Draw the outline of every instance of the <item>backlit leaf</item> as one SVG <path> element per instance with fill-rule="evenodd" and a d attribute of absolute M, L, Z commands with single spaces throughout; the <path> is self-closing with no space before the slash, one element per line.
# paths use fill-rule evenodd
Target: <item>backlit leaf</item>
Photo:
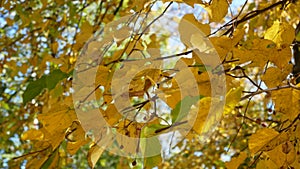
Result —
<path fill-rule="evenodd" d="M 86 134 L 84 130 L 78 121 L 74 121 L 68 130 L 67 133 L 66 137 L 68 141 L 67 144 L 67 151 L 72 155 L 73 155 L 84 145 L 88 142 L 88 140 L 86 136 Z"/>
<path fill-rule="evenodd" d="M 264 128 L 257 131 L 257 132 L 251 135 L 249 139 L 249 143 L 248 143 L 251 154 L 253 155 L 258 152 L 262 150 L 269 142 L 279 135 L 279 133 L 273 129 L 269 128 Z"/>
<path fill-rule="evenodd" d="M 81 30 L 80 33 L 77 34 L 76 39 L 76 44 L 74 46 L 75 49 L 77 50 L 82 47 L 87 40 L 92 36 L 93 30 L 93 26 L 87 21 L 86 21 L 81 25 L 80 30 Z"/>
<path fill-rule="evenodd" d="M 60 155 L 58 149 L 56 149 L 56 151 L 51 154 L 51 155 L 46 162 L 42 165 L 41 169 L 48 169 L 57 168 L 59 165 Z"/>
<path fill-rule="evenodd" d="M 192 105 L 194 104 L 199 100 L 203 98 L 203 96 L 197 96 L 193 97 L 189 96 L 184 97 L 179 103 L 177 103 L 175 108 L 174 108 L 171 113 L 173 123 L 177 121 L 177 122 L 181 120 L 186 117 L 190 110 Z"/>
<path fill-rule="evenodd" d="M 150 124 L 152 125 L 148 125 L 144 127 L 143 126 L 142 133 L 142 137 L 151 137 L 156 135 L 160 132 L 157 132 L 161 129 L 164 129 L 168 127 L 169 126 L 158 124 Z"/>
<path fill-rule="evenodd" d="M 43 140 L 44 136 L 43 132 L 39 130 L 33 129 L 31 129 L 27 131 L 22 134 L 21 139 L 24 140 Z"/>
<path fill-rule="evenodd" d="M 282 121 L 288 120 L 290 122 L 292 121 L 298 116 L 300 107 L 300 91 L 296 89 L 290 88 L 285 89 L 272 91 L 272 99 L 274 100 L 275 104 L 275 110 L 282 115 Z M 289 123 L 285 123 L 285 125 L 289 125 Z M 300 84 L 296 85 L 299 86 L 299 85 Z"/>
<path fill-rule="evenodd" d="M 69 106 L 63 104 L 61 105 L 57 104 L 52 107 L 49 111 L 38 115 L 38 119 L 40 120 L 44 127 L 49 133 L 52 136 L 50 141 L 53 147 L 56 148 L 60 142 L 64 139 L 65 133 L 68 127 L 71 126 L 72 122 L 76 120 L 77 117 L 75 111 L 69 108 Z"/>
<path fill-rule="evenodd" d="M 102 112 L 104 117 L 105 118 L 107 123 L 112 126 L 116 124 L 119 120 L 120 121 L 123 116 L 120 114 L 115 106 L 116 105 L 110 104 L 109 104 L 106 110 L 104 111 L 106 112 Z"/>
<path fill-rule="evenodd" d="M 227 14 L 229 5 L 227 0 L 212 0 L 211 4 L 208 6 L 204 8 L 206 9 L 208 13 L 210 18 L 210 22 L 218 22 L 222 20 L 226 15 Z"/>
<path fill-rule="evenodd" d="M 236 29 L 231 38 L 226 36 L 214 37 L 209 38 L 211 43 L 214 45 L 215 49 L 218 53 L 221 61 L 222 60 L 223 60 L 232 49 L 242 40 L 245 34 L 245 30 L 243 29 Z"/>
<path fill-rule="evenodd" d="M 153 156 L 144 158 L 144 163 L 145 169 L 151 169 L 156 166 L 162 162 L 162 158 L 161 155 L 155 155 L 157 156 Z"/>
<path fill-rule="evenodd" d="M 198 134 L 203 134 L 209 132 L 219 121 L 222 116 L 222 105 L 220 104 L 220 100 L 216 98 L 206 97 L 196 102 L 198 103 L 194 105 L 190 111 L 188 115 L 188 122 L 190 126 L 192 126 L 193 131 L 194 131 Z"/>
<path fill-rule="evenodd" d="M 195 17 L 193 14 L 186 14 L 182 19 L 187 21 L 191 24 L 195 26 L 195 27 L 199 29 L 199 31 L 202 31 L 205 35 L 209 35 L 210 33 L 210 26 L 207 24 L 200 23 Z M 192 34 L 193 34 L 193 32 L 189 32 Z"/>
<path fill-rule="evenodd" d="M 162 162 L 162 158 L 160 154 L 158 155 L 154 155 L 153 157 L 153 154 L 156 154 L 161 151 L 161 145 L 159 139 L 156 137 L 150 137 L 152 138 L 145 139 L 141 139 L 141 141 L 140 143 L 143 154 L 146 156 L 143 160 L 144 160 L 144 168 L 150 169 L 156 166 Z"/>
<path fill-rule="evenodd" d="M 280 69 L 273 67 L 269 67 L 271 68 L 268 68 L 266 72 L 262 77 L 262 79 L 266 84 L 269 88 L 272 88 L 280 85 L 285 78 L 286 80 L 286 76 L 282 73 Z"/>
<path fill-rule="evenodd" d="M 296 160 L 296 153 L 294 145 L 290 142 L 288 141 L 276 147 L 272 150 L 268 152 L 267 153 L 267 154 L 272 161 L 278 166 L 290 165 L 291 164 Z M 284 147 L 286 147 L 286 149 L 290 149 L 288 151 L 284 152 Z"/>
<path fill-rule="evenodd" d="M 281 45 L 285 44 L 288 45 L 292 43 L 295 37 L 294 28 L 289 24 L 285 22 L 281 22 L 277 20 L 273 22 L 273 24 L 266 32 L 264 36 L 265 39 L 267 39 L 271 40 L 276 43 L 276 44 Z"/>
<path fill-rule="evenodd" d="M 239 164 L 242 164 L 247 157 L 247 153 L 245 152 L 241 152 L 237 157 L 233 157 L 230 162 L 226 162 L 225 164 L 228 169 L 232 169 L 237 168 L 241 165 Z"/>
<path fill-rule="evenodd" d="M 278 167 L 273 161 L 269 159 L 264 159 L 266 160 L 259 160 L 256 166 L 257 169 L 273 169 Z"/>
<path fill-rule="evenodd" d="M 239 102 L 240 101 L 243 89 L 242 87 L 239 87 L 235 89 L 231 89 L 226 95 L 226 102 L 224 110 L 224 114 L 229 114 L 235 107 Z"/>
<path fill-rule="evenodd" d="M 100 148 L 97 144 L 95 144 L 89 149 L 88 153 L 87 158 L 88 156 L 88 163 L 91 168 L 94 168 L 97 162 L 101 156 L 104 150 L 101 146 Z"/>

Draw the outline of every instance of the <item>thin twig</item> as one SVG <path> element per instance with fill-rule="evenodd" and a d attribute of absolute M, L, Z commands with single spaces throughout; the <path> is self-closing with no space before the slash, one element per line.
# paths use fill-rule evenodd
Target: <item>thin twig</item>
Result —
<path fill-rule="evenodd" d="M 260 90 L 244 96 L 240 99 L 243 100 L 244 100 L 252 96 L 253 96 L 263 93 L 267 93 L 271 91 L 283 89 L 289 88 L 293 88 L 292 87 L 291 85 L 286 85 L 282 86 L 278 86 L 273 88 L 263 89 L 265 90 Z"/>
<path fill-rule="evenodd" d="M 227 35 L 228 33 L 233 32 L 234 28 L 235 27 L 242 23 L 251 19 L 267 11 L 280 5 L 284 6 L 284 5 L 287 1 L 288 0 L 283 0 L 278 2 L 277 2 L 263 9 L 257 10 L 252 11 L 247 14 L 242 18 L 237 21 L 233 24 L 231 24 L 231 27 L 222 35 Z"/>

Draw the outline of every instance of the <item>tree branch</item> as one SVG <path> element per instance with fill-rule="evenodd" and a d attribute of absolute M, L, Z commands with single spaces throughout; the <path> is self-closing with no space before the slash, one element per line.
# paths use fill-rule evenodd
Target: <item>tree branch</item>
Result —
<path fill-rule="evenodd" d="M 277 2 L 263 9 L 257 10 L 252 11 L 247 14 L 242 18 L 236 21 L 237 22 L 230 23 L 230 22 L 226 24 L 223 26 L 221 27 L 226 27 L 230 25 L 232 26 L 222 35 L 226 35 L 233 32 L 234 28 L 238 26 L 238 25 L 255 17 L 267 11 L 280 5 L 284 6 L 286 4 L 287 0 L 283 0 L 278 2 Z"/>

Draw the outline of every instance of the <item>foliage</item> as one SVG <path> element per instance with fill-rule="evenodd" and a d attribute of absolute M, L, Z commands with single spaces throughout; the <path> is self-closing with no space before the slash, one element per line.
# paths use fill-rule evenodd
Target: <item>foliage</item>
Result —
<path fill-rule="evenodd" d="M 0 135 L 0 168 L 13 168 L 23 166 L 27 168 L 113 168 L 275 168 L 300 168 L 300 88 L 299 53 L 300 29 L 300 2 L 296 0 L 267 1 L 263 0 L 246 1 L 236 9 L 237 2 L 230 0 L 161 0 L 109 0 L 41 0 L 25 1 L 1 1 L 0 12 L 0 72 L 1 76 L 0 87 L 1 130 Z M 105 150 L 110 146 L 117 146 L 118 150 L 136 153 L 140 148 L 141 153 L 161 151 L 161 155 L 140 158 L 135 156 L 123 157 Z M 131 144 L 116 136 L 112 145 L 99 146 L 99 142 L 109 142 L 109 137 L 101 137 L 109 132 L 137 138 L 136 144 Z M 179 38 L 173 37 L 176 28 L 160 22 L 163 17 L 177 18 Z M 211 44 L 221 61 L 217 63 L 207 51 L 206 41 L 201 39 L 204 35 Z M 159 139 L 146 140 L 145 138 L 171 133 L 170 142 L 161 144 Z M 105 121 L 86 124 L 82 121 L 91 121 L 101 115 Z M 213 85 L 217 78 L 226 87 Z M 178 141 L 174 130 L 183 136 L 182 140 Z M 134 73 L 139 69 L 141 64 L 147 69 Z M 130 102 L 122 102 L 126 94 Z M 103 124 L 108 124 L 112 129 L 108 131 Z M 95 127 L 97 131 L 91 132 L 87 130 Z M 75 95 L 78 90 L 85 95 Z M 92 94 L 97 100 L 89 99 Z M 128 88 L 124 88 L 124 83 L 128 83 Z M 121 112 L 118 106 L 125 107 Z M 222 74 L 226 79 L 222 81 Z"/>

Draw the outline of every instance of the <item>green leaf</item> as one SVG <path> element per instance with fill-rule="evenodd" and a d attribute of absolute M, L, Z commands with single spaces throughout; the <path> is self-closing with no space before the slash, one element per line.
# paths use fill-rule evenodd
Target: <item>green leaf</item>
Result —
<path fill-rule="evenodd" d="M 162 162 L 162 158 L 161 155 L 157 155 L 155 156 L 144 158 L 144 168 L 147 169 L 151 169 L 156 166 Z"/>
<path fill-rule="evenodd" d="M 145 157 L 143 160 L 144 162 L 144 168 L 152 168 L 156 166 L 162 162 L 162 159 L 160 154 L 156 155 L 154 155 L 160 152 L 161 152 L 161 145 L 159 140 L 158 137 L 153 137 L 158 133 L 155 133 L 155 131 L 167 127 L 166 125 L 156 124 L 152 124 L 142 128 L 140 143 L 141 149 Z M 155 156 L 150 156 L 153 155 Z"/>
<path fill-rule="evenodd" d="M 153 124 L 143 127 L 141 137 L 145 137 L 145 138 L 149 137 L 154 136 L 158 133 L 155 132 L 158 131 L 158 130 L 167 128 L 170 126 L 158 124 Z"/>
<path fill-rule="evenodd" d="M 63 72 L 59 69 L 53 71 L 48 75 L 50 76 L 46 76 L 46 88 L 49 88 L 47 89 L 52 90 L 54 87 L 55 89 L 56 84 L 61 80 L 67 77 L 67 74 Z"/>
<path fill-rule="evenodd" d="M 156 166 L 162 162 L 162 158 L 160 154 L 152 156 L 150 155 L 156 154 L 161 151 L 161 145 L 159 140 L 158 137 L 151 137 L 150 139 L 148 138 L 149 139 L 144 138 L 140 140 L 140 144 L 143 152 L 145 156 L 144 160 L 143 158 L 144 164 L 144 168 L 146 169 L 150 169 Z"/>
<path fill-rule="evenodd" d="M 41 169 L 56 168 L 58 167 L 59 158 L 58 149 L 56 149 L 47 160 L 41 167 Z"/>
<path fill-rule="evenodd" d="M 39 79 L 35 81 L 30 82 L 23 94 L 23 103 L 25 104 L 33 99 L 43 91 L 43 89 L 48 88 L 46 89 L 52 90 L 56 86 L 59 81 L 69 76 L 69 74 L 65 73 L 58 69 L 53 71 L 48 75 L 44 75 Z"/>
<path fill-rule="evenodd" d="M 192 96 L 186 96 L 186 97 L 182 99 L 179 103 L 177 103 L 175 107 L 172 111 L 171 113 L 172 117 L 172 123 L 178 122 L 179 121 L 183 119 L 188 114 L 191 107 L 194 104 L 198 101 L 204 97 L 202 96 L 196 96 L 190 97 Z"/>
<path fill-rule="evenodd" d="M 43 77 L 35 81 L 32 81 L 27 87 L 23 94 L 23 103 L 25 104 L 29 101 L 30 101 L 34 98 L 39 94 L 40 94 L 43 89 L 44 89 L 46 85 L 45 82 L 45 78 Z"/>

